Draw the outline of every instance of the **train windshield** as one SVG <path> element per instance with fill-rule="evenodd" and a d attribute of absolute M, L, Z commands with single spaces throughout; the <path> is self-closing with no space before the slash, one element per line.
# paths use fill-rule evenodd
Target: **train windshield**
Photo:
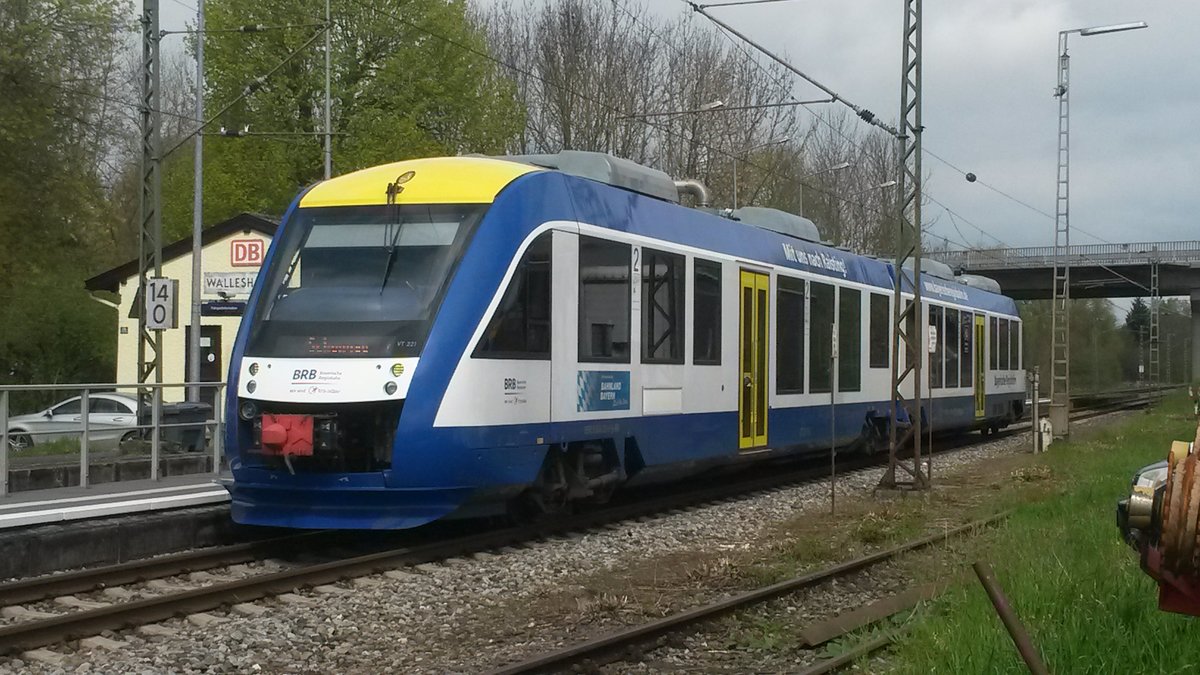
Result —
<path fill-rule="evenodd" d="M 415 356 L 420 352 L 447 281 L 465 243 L 486 210 L 486 205 L 382 205 L 361 207 L 333 207 L 296 210 L 296 221 L 288 225 L 277 246 L 257 308 L 247 354 L 284 357 L 380 357 Z"/>

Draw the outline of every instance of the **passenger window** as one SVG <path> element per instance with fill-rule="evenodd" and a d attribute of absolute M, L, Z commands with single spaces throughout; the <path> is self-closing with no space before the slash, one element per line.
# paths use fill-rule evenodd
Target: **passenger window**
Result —
<path fill-rule="evenodd" d="M 811 327 L 809 339 L 810 344 L 809 355 L 809 393 L 829 392 L 832 388 L 831 358 L 832 354 L 832 330 L 834 318 L 834 289 L 832 285 L 813 282 L 810 286 L 810 315 Z"/>
<path fill-rule="evenodd" d="M 1005 319 L 999 319 L 999 331 L 998 352 L 999 370 L 1010 370 L 1010 335 L 1009 320 Z"/>
<path fill-rule="evenodd" d="M 721 361 L 721 264 L 696 258 L 694 265 L 694 312 L 693 343 L 694 347 L 693 362 L 698 365 L 719 365 Z"/>
<path fill-rule="evenodd" d="M 959 353 L 960 375 L 960 387 L 973 387 L 973 346 L 974 314 L 963 311 L 960 316 L 960 346 Z"/>
<path fill-rule="evenodd" d="M 861 293 L 858 289 L 840 288 L 840 299 L 838 310 L 839 329 L 838 334 L 838 390 L 844 392 L 855 392 L 860 390 L 861 384 Z"/>
<path fill-rule="evenodd" d="M 779 275 L 777 289 L 776 316 L 776 343 L 777 347 L 776 364 L 776 387 L 779 394 L 804 393 L 804 332 L 805 322 L 804 307 L 805 285 L 803 280 Z"/>
<path fill-rule="evenodd" d="M 685 259 L 683 255 L 668 253 L 647 248 L 642 248 L 642 361 L 646 363 L 661 363 L 682 364 L 684 360 L 685 290 Z"/>
<path fill-rule="evenodd" d="M 1011 333 L 1010 338 L 1010 347 L 1012 355 L 1011 360 L 1012 369 L 1017 370 L 1022 369 L 1022 350 L 1023 344 L 1021 328 L 1022 324 L 1021 322 L 1014 320 L 1010 322 Z"/>
<path fill-rule="evenodd" d="M 907 314 L 905 318 L 905 326 L 904 331 L 909 340 L 913 342 L 919 355 L 924 348 L 924 338 L 920 336 L 916 335 L 917 316 L 918 312 L 913 311 L 913 304 L 911 300 L 905 300 L 904 304 Z M 907 353 L 908 345 L 902 345 L 901 352 L 906 362 L 911 362 L 912 360 Z"/>
<path fill-rule="evenodd" d="M 999 370 L 999 320 L 995 317 L 990 317 L 990 340 L 989 349 L 990 357 L 989 361 L 991 370 Z"/>
<path fill-rule="evenodd" d="M 869 356 L 869 367 L 874 368 L 886 368 L 890 366 L 889 340 L 890 330 L 889 299 L 885 294 L 870 293 Z"/>
<path fill-rule="evenodd" d="M 955 388 L 959 386 L 959 310 L 947 308 L 945 314 L 944 332 L 939 337 L 939 342 L 944 342 L 945 362 L 945 387 L 950 388 Z"/>
<path fill-rule="evenodd" d="M 937 337 L 933 352 L 929 354 L 930 374 L 929 372 L 930 386 L 934 389 L 943 388 L 943 366 L 945 339 L 945 332 L 943 328 L 943 321 L 944 307 L 932 305 L 929 308 L 929 326 L 936 329 Z M 929 336 L 925 334 L 919 342 L 924 350 L 928 352 L 929 342 Z"/>
<path fill-rule="evenodd" d="M 629 245 L 591 237 L 579 236 L 579 361 L 584 362 L 609 362 L 628 363 L 630 359 L 630 289 L 631 249 Z"/>
<path fill-rule="evenodd" d="M 545 232 L 537 237 L 528 247 L 517 266 L 505 292 L 473 355 L 482 358 L 550 359 L 551 323 L 551 250 L 552 232 Z"/>

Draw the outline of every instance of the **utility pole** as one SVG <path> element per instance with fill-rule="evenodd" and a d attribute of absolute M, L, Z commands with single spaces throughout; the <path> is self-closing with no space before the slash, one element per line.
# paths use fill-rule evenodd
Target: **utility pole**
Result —
<path fill-rule="evenodd" d="M 138 324 L 137 375 L 139 383 L 151 381 L 162 383 L 161 333 L 148 331 L 146 310 L 149 276 L 160 277 L 162 268 L 161 241 L 161 138 L 160 77 L 161 65 L 159 55 L 160 33 L 158 0 L 143 0 L 142 31 L 143 54 L 141 72 L 140 124 L 142 153 L 141 166 L 139 261 L 139 291 Z"/>
<path fill-rule="evenodd" d="M 921 236 L 922 152 L 921 141 L 923 129 L 921 118 L 922 98 L 921 79 L 922 21 L 921 0 L 906 0 L 901 79 L 901 131 L 896 134 L 900 145 L 901 168 L 898 184 L 898 224 L 893 296 L 894 315 L 891 360 L 892 403 L 889 430 L 888 466 L 878 486 L 885 489 L 927 489 L 930 484 L 930 476 L 922 466 L 922 362 L 925 344 L 920 281 L 922 247 Z M 903 297 L 906 276 L 904 266 L 910 259 L 912 272 L 911 290 L 913 297 L 911 304 L 905 306 Z M 911 466 L 899 457 L 908 438 L 912 440 L 913 455 Z M 909 427 L 902 433 L 897 427 L 902 407 L 908 415 Z M 904 392 L 911 382 L 911 395 L 907 398 Z M 897 478 L 898 469 L 909 475 Z M 899 365 L 902 355 L 905 359 L 904 369 Z"/>
<path fill-rule="evenodd" d="M 192 245 L 191 318 L 189 328 L 187 381 L 195 383 L 200 381 L 201 337 L 202 262 L 203 196 L 203 135 L 199 129 L 195 135 L 194 156 L 194 187 Z M 205 35 L 204 0 L 197 0 L 195 119 L 201 125 L 204 118 L 204 45 Z M 188 387 L 188 400 L 195 401 L 201 400 L 201 387 Z"/>
<path fill-rule="evenodd" d="M 331 19 L 330 0 L 325 0 L 325 29 L 324 33 L 325 79 L 324 118 L 324 178 L 328 180 L 331 176 L 332 160 L 331 145 Z"/>

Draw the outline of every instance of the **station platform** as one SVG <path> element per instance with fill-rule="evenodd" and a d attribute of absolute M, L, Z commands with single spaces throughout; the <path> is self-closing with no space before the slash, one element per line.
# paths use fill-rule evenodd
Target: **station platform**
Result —
<path fill-rule="evenodd" d="M 102 483 L 84 488 L 72 487 L 32 490 L 14 493 L 0 499 L 0 530 L 96 518 L 128 515 L 182 508 L 223 504 L 229 501 L 228 491 L 215 481 L 231 477 L 227 474 L 217 475 L 206 473 L 166 477 L 156 481 L 147 479 Z"/>

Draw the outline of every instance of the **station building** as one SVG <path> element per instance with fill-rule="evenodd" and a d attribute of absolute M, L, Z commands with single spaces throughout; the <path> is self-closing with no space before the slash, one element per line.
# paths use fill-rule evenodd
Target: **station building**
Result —
<path fill-rule="evenodd" d="M 203 284 L 201 296 L 201 381 L 224 381 L 243 311 L 266 252 L 279 224 L 277 219 L 259 214 L 243 213 L 202 230 L 201 268 Z M 144 305 L 138 287 L 138 260 L 134 259 L 86 280 L 85 287 L 95 299 L 115 309 L 118 336 L 115 381 L 124 384 L 137 382 L 138 316 Z M 178 281 L 176 328 L 161 331 L 162 381 L 166 383 L 186 382 L 189 336 L 188 328 L 191 318 L 192 241 L 190 236 L 162 247 L 162 277 Z M 164 401 L 182 400 L 184 391 L 168 389 L 164 394 Z M 102 296 L 103 292 L 119 295 L 116 302 Z"/>

